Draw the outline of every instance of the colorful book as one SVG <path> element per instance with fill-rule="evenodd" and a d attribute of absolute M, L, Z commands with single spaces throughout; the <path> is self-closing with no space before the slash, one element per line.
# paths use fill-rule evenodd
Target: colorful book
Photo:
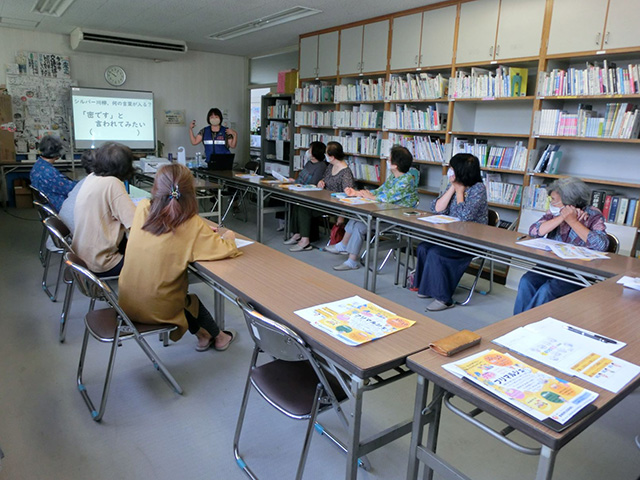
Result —
<path fill-rule="evenodd" d="M 618 210 L 615 219 L 615 223 L 620 224 L 624 224 L 628 208 L 629 200 L 627 197 L 621 197 L 618 206 Z"/>
<path fill-rule="evenodd" d="M 614 223 L 615 221 L 620 198 L 619 196 L 613 196 L 610 204 L 610 208 L 607 216 L 606 217 L 608 222 L 610 223 Z"/>
<path fill-rule="evenodd" d="M 633 221 L 636 210 L 637 209 L 638 201 L 637 199 L 630 199 L 629 202 L 628 210 L 625 225 L 633 225 Z"/>
<path fill-rule="evenodd" d="M 607 194 L 605 198 L 605 201 L 602 209 L 602 213 L 605 220 L 607 221 L 610 210 L 611 203 L 612 201 L 613 195 Z"/>

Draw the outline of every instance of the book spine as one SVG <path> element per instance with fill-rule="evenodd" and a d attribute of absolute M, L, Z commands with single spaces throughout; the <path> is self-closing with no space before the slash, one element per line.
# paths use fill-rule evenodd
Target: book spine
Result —
<path fill-rule="evenodd" d="M 612 200 L 612 195 L 606 195 L 604 203 L 602 210 L 603 218 L 604 216 L 605 220 L 609 218 L 608 217 Z"/>
<path fill-rule="evenodd" d="M 609 212 L 607 216 L 607 220 L 610 224 L 615 222 L 620 197 L 616 196 L 614 196 L 611 201 L 610 208 Z"/>

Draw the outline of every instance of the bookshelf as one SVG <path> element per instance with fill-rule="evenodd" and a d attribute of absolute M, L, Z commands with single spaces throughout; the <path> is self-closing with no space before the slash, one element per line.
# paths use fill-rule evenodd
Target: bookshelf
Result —
<path fill-rule="evenodd" d="M 640 169 L 637 164 L 640 122 L 640 33 L 632 19 L 640 18 L 640 3 L 617 0 L 455 0 L 417 8 L 301 36 L 301 47 L 306 38 L 331 33 L 338 34 L 335 76 L 301 75 L 301 88 L 335 86 L 334 98 L 324 103 L 321 95 L 314 96 L 312 104 L 296 98 L 297 112 L 315 112 L 307 123 L 297 121 L 298 148 L 311 138 L 340 141 L 359 164 L 377 167 L 382 181 L 386 176 L 384 159 L 392 144 L 398 143 L 410 149 L 421 172 L 420 194 L 432 196 L 440 192 L 448 158 L 460 151 L 470 151 L 480 158 L 492 205 L 504 219 L 513 221 L 527 209 L 521 205 L 525 188 L 551 184 L 553 180 L 569 175 L 581 178 L 595 190 L 601 189 L 630 200 L 640 198 Z M 551 170 L 534 171 L 546 149 L 556 146 L 560 151 Z M 628 251 L 634 252 L 640 218 L 631 225 L 610 224 L 618 233 L 634 239 Z M 562 129 L 540 130 L 541 117 L 551 110 L 562 122 Z M 379 147 L 379 152 L 346 146 L 354 137 L 367 138 L 367 145 Z M 315 120 L 333 111 L 333 129 Z M 361 65 L 365 55 L 377 50 L 378 62 Z M 593 135 L 597 123 L 605 133 Z M 368 178 L 362 182 L 374 186 L 380 184 Z M 584 128 L 577 131 L 578 118 Z M 378 95 L 383 83 L 383 96 Z"/>
<path fill-rule="evenodd" d="M 261 153 L 260 157 L 261 165 L 260 172 L 270 172 L 274 169 L 283 175 L 292 176 L 294 155 L 293 143 L 294 115 L 293 96 L 284 94 L 263 95 L 261 102 Z"/>

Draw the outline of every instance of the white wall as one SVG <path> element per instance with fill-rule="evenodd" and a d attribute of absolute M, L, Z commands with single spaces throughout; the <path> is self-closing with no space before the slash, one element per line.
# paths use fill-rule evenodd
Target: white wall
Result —
<path fill-rule="evenodd" d="M 178 60 L 157 63 L 152 60 L 75 52 L 70 49 L 68 36 L 0 27 L 0 85 L 6 81 L 4 63 L 15 63 L 15 53 L 20 50 L 61 54 L 71 57 L 71 76 L 78 86 L 88 87 L 111 88 L 104 79 L 104 71 L 107 66 L 115 64 L 122 66 L 127 74 L 127 80 L 122 89 L 152 91 L 154 95 L 157 126 L 157 138 L 165 144 L 165 152 L 176 152 L 177 146 L 186 146 L 188 156 L 192 156 L 203 146 L 191 147 L 187 127 L 194 118 L 197 122 L 196 132 L 205 125 L 205 118 L 209 108 L 216 107 L 229 112 L 224 122 L 238 131 L 239 137 L 236 159 L 243 165 L 248 158 L 248 147 L 249 141 L 248 120 L 249 106 L 247 102 L 248 66 L 246 58 L 242 57 L 190 51 Z M 168 109 L 185 110 L 187 126 L 164 126 L 163 121 L 163 111 Z"/>

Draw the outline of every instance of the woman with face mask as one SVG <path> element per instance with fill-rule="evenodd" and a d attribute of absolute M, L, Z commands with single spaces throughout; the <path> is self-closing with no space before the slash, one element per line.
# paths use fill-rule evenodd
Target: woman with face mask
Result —
<path fill-rule="evenodd" d="M 473 258 L 471 255 L 427 242 L 422 242 L 417 249 L 417 261 L 415 278 L 413 288 L 417 289 L 419 298 L 434 298 L 427 307 L 427 311 L 440 311 L 454 306 L 452 296 L 462 276 Z M 482 180 L 479 160 L 471 154 L 457 154 L 450 159 L 450 167 L 447 173 L 449 184 L 445 192 L 432 202 L 431 209 L 434 213 L 449 215 L 464 221 L 488 224 L 488 211 L 486 189 Z"/>
<path fill-rule="evenodd" d="M 550 194 L 550 202 L 549 211 L 530 227 L 529 235 L 535 238 L 545 236 L 549 239 L 584 247 L 604 252 L 608 247 L 609 242 L 606 233 L 604 217 L 598 209 L 590 205 L 590 191 L 587 185 L 577 178 L 568 177 L 559 179 L 552 183 L 548 190 Z M 515 315 L 575 291 L 583 287 L 528 271 L 520 280 L 514 311 Z"/>
<path fill-rule="evenodd" d="M 189 132 L 192 145 L 196 145 L 202 142 L 205 148 L 205 158 L 208 164 L 211 155 L 216 154 L 230 154 L 230 148 L 235 148 L 237 144 L 237 132 L 222 125 L 223 119 L 222 112 L 217 108 L 211 108 L 207 115 L 207 122 L 210 126 L 202 128 L 195 137 L 192 130 L 196 125 L 196 121 L 192 120 Z"/>

